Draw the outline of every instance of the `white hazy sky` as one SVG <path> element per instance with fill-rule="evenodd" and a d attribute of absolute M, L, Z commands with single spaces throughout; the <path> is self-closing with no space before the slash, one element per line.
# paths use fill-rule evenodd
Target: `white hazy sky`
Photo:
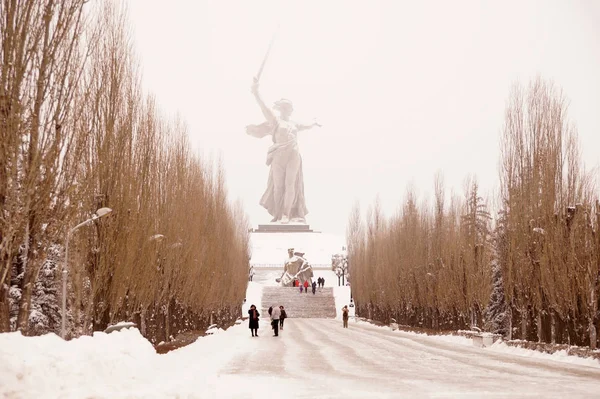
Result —
<path fill-rule="evenodd" d="M 145 88 L 154 93 L 165 114 L 178 114 L 188 123 L 192 145 L 203 153 L 220 153 L 224 162 L 231 199 L 241 198 L 254 226 L 271 218 L 257 203 L 266 186 L 268 170 L 264 160 L 271 138 L 256 139 L 245 134 L 245 125 L 264 120 L 249 90 L 276 27 L 281 27 L 260 83 L 263 96 L 269 104 L 282 96 L 294 101 L 294 120 L 310 122 L 316 117 L 324 127 L 300 133 L 309 223 L 315 228 L 334 234 L 343 234 L 353 202 L 358 199 L 365 209 L 379 193 L 383 210 L 390 214 L 396 210 L 411 183 L 422 198 L 432 192 L 434 173 L 443 171 L 447 188 L 461 193 L 465 176 L 475 174 L 485 192 L 493 193 L 498 184 L 499 141 L 505 106 L 511 85 L 517 81 L 526 84 L 537 75 L 554 80 L 570 99 L 570 117 L 577 124 L 585 162 L 589 168 L 600 163 L 600 0 L 550 1 L 352 1 L 348 0 L 256 1 L 128 0 L 136 48 L 142 64 Z"/>

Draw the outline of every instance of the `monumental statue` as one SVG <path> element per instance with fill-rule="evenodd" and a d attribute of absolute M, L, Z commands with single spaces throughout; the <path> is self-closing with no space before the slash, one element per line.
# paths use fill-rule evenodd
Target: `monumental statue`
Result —
<path fill-rule="evenodd" d="M 288 258 L 285 263 L 283 272 L 280 278 L 275 279 L 283 286 L 291 287 L 294 285 L 294 281 L 298 280 L 300 285 L 306 281 L 308 281 L 309 285 L 312 285 L 313 269 L 304 257 L 304 253 L 294 252 L 294 248 L 290 248 L 288 251 Z"/>
<path fill-rule="evenodd" d="M 290 100 L 284 99 L 275 102 L 273 108 L 267 106 L 259 93 L 259 81 L 279 30 L 278 26 L 253 82 L 251 90 L 266 120 L 263 124 L 246 126 L 246 133 L 254 137 L 261 138 L 270 135 L 273 143 L 268 150 L 266 163 L 270 168 L 266 191 L 261 198 L 260 203 L 269 213 L 272 217 L 271 222 L 278 222 L 285 224 L 292 222 L 306 223 L 305 217 L 308 212 L 304 195 L 304 184 L 302 168 L 302 159 L 298 147 L 297 136 L 298 132 L 320 125 L 316 123 L 305 125 L 289 120 L 294 109 Z"/>
<path fill-rule="evenodd" d="M 275 102 L 273 108 L 268 107 L 263 100 L 259 92 L 259 79 L 255 77 L 252 87 L 252 92 L 266 120 L 263 124 L 255 125 L 250 125 L 246 127 L 247 134 L 259 138 L 271 135 L 273 143 L 268 150 L 266 162 L 270 169 L 266 190 L 260 201 L 260 205 L 266 209 L 273 218 L 270 222 L 280 222 L 284 224 L 291 222 L 305 223 L 305 217 L 308 212 L 306 205 L 304 193 L 304 184 L 302 168 L 302 160 L 298 146 L 297 133 L 321 125 L 315 122 L 309 125 L 300 124 L 290 120 L 293 109 L 292 102 L 286 99 L 281 99 Z"/>

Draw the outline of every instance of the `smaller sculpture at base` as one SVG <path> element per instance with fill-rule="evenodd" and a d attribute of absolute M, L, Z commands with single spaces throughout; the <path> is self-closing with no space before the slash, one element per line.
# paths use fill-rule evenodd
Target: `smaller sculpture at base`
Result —
<path fill-rule="evenodd" d="M 294 286 L 294 283 L 297 279 L 301 285 L 306 281 L 308 281 L 309 285 L 312 285 L 313 272 L 312 267 L 304 257 L 304 253 L 294 252 L 294 248 L 289 248 L 288 253 L 289 258 L 285 261 L 284 270 L 281 277 L 276 279 L 277 282 L 286 287 L 290 287 Z"/>

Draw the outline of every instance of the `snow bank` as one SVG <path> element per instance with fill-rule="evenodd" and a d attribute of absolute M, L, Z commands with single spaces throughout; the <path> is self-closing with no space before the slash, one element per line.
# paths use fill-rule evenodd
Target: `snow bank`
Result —
<path fill-rule="evenodd" d="M 519 356 L 542 359 L 549 359 L 566 363 L 581 365 L 592 367 L 600 368 L 600 361 L 593 358 L 583 358 L 578 356 L 570 355 L 564 350 L 558 351 L 551 354 L 529 349 L 510 346 L 501 341 L 497 341 L 490 347 L 485 349 Z"/>
<path fill-rule="evenodd" d="M 480 349 L 526 357 L 549 360 L 598 368 L 600 368 L 600 361 L 592 358 L 582 358 L 578 356 L 567 354 L 567 351 L 559 351 L 552 354 L 544 353 L 534 350 L 510 346 L 501 341 L 496 341 L 492 346 Z M 458 345 L 473 347 L 472 339 L 461 336 L 453 335 L 429 335 L 412 331 L 408 331 L 398 330 L 397 333 L 405 335 L 412 335 L 417 337 L 450 343 Z M 363 320 L 357 321 L 365 326 L 375 329 L 391 330 L 389 326 L 378 326 Z"/>
<path fill-rule="evenodd" d="M 117 395 L 125 390 L 138 375 L 151 375 L 153 360 L 157 356 L 152 344 L 142 337 L 137 329 L 126 329 L 108 334 L 97 332 L 92 336 L 84 336 L 67 342 L 54 334 L 48 334 L 37 337 L 25 337 L 19 332 L 0 334 L 0 394 L 10 397 L 14 395 L 18 397 L 88 397 L 91 387 L 96 386 L 104 387 L 104 391 L 108 396 Z"/>
<path fill-rule="evenodd" d="M 235 325 L 224 332 L 220 329 L 214 329 L 216 334 L 203 337 L 192 344 L 163 355 L 157 354 L 151 344 L 135 329 L 126 329 L 108 334 L 100 333 L 66 341 L 53 334 L 34 337 L 24 337 L 19 332 L 0 334 L 0 397 L 17 398 L 140 398 L 231 397 L 247 388 L 246 380 L 224 390 L 218 373 L 234 355 L 243 354 L 253 349 L 248 344 L 246 325 Z"/>

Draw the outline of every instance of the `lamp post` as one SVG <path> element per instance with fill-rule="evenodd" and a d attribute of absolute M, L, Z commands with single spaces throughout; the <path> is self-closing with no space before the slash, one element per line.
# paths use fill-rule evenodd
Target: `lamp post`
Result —
<path fill-rule="evenodd" d="M 112 209 L 104 207 L 97 210 L 95 214 L 89 219 L 79 224 L 70 230 L 67 235 L 65 247 L 65 255 L 64 264 L 62 272 L 62 304 L 61 327 L 61 337 L 65 340 L 66 334 L 66 304 L 67 284 L 68 262 L 68 257 L 69 241 L 72 234 L 79 228 L 89 224 L 94 221 L 112 212 Z"/>
<path fill-rule="evenodd" d="M 160 241 L 166 237 L 162 234 L 155 234 L 149 238 L 149 241 Z"/>

